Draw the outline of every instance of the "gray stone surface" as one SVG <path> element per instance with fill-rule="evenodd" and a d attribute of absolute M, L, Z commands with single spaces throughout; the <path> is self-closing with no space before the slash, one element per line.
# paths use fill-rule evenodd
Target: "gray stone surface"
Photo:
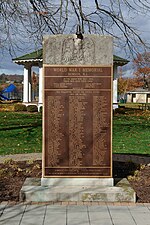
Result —
<path fill-rule="evenodd" d="M 1 205 L 0 206 L 0 217 L 2 215 L 4 210 L 6 209 L 4 208 L 8 205 L 6 203 Z"/>
<path fill-rule="evenodd" d="M 113 43 L 112 38 L 111 36 L 91 35 L 83 35 L 83 40 L 77 38 L 77 35 L 73 34 L 71 35 L 52 35 L 46 36 L 44 37 L 43 46 L 43 63 L 45 64 L 56 65 L 112 65 L 113 63 Z"/>
<path fill-rule="evenodd" d="M 58 184 L 54 186 L 42 186 L 41 187 L 39 178 L 28 178 L 23 186 L 21 190 L 21 195 L 20 193 L 21 200 L 37 202 L 56 201 L 54 202 L 61 201 L 93 201 L 114 202 L 135 202 L 136 200 L 136 196 L 134 190 L 131 188 L 127 179 L 123 179 L 119 181 L 116 182 L 116 186 L 111 187 L 107 186 L 89 185 L 90 186 L 82 185 L 73 185 L 75 186 L 60 185 Z"/>
<path fill-rule="evenodd" d="M 4 211 L 0 218 L 0 224 L 3 225 L 62 225 L 149 225 L 150 217 L 150 211 L 148 206 L 136 206 L 138 205 L 130 206 L 113 206 L 109 204 L 105 205 L 93 206 L 81 205 L 79 206 L 75 205 L 71 206 L 71 205 L 66 206 L 60 205 L 24 205 L 18 204 L 20 205 L 7 206 Z"/>
<path fill-rule="evenodd" d="M 0 224 L 3 225 L 19 225 L 22 218 L 22 216 L 24 212 L 26 206 L 24 205 L 14 205 L 16 206 L 11 207 L 13 206 L 6 206 L 0 219 Z"/>
<path fill-rule="evenodd" d="M 102 224 L 110 225 L 112 224 L 108 209 L 107 210 L 107 206 L 89 206 L 88 208 L 89 212 L 89 216 L 91 224 L 96 225 L 104 225 Z"/>
<path fill-rule="evenodd" d="M 39 225 L 43 224 L 44 219 L 45 215 L 46 206 L 33 205 L 29 205 L 27 206 L 22 219 L 21 224 L 22 225 Z"/>
<path fill-rule="evenodd" d="M 92 179 L 86 178 L 42 178 L 41 181 L 41 185 L 44 186 L 59 186 L 57 185 L 62 186 L 94 186 L 92 187 L 99 186 L 113 186 L 114 184 L 114 179 L 112 178 L 90 178 Z"/>
<path fill-rule="evenodd" d="M 130 211 L 131 215 L 134 219 L 136 223 L 136 224 L 141 225 L 149 225 L 150 223 L 150 211 L 146 206 L 145 208 L 141 206 L 137 206 L 139 207 L 130 207 Z M 144 214 L 144 218 L 143 216 Z"/>
<path fill-rule="evenodd" d="M 120 225 L 120 218 L 122 218 L 123 219 L 121 224 L 125 225 L 128 224 L 126 225 L 130 225 L 134 224 L 134 221 L 130 212 L 128 208 L 129 207 L 123 206 L 119 206 L 115 208 L 112 206 L 108 206 L 109 212 L 112 219 L 112 222 L 117 225 Z"/>
<path fill-rule="evenodd" d="M 86 207 L 80 207 L 70 206 L 69 208 L 68 206 L 67 213 L 68 213 L 67 220 L 68 224 L 72 225 L 81 224 L 85 225 L 90 223 L 89 218 L 88 212 L 88 208 Z"/>
<path fill-rule="evenodd" d="M 47 210 L 46 213 L 44 224 L 45 225 L 51 225 L 49 224 L 56 225 L 66 225 L 66 212 L 58 212 L 56 211 L 52 212 L 49 210 Z"/>

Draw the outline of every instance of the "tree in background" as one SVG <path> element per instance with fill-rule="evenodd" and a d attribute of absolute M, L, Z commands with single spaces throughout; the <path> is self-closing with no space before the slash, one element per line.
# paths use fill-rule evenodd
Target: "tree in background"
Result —
<path fill-rule="evenodd" d="M 123 96 L 123 100 L 126 92 L 127 92 L 128 84 L 128 79 L 125 79 L 121 77 L 118 79 L 118 94 Z"/>
<path fill-rule="evenodd" d="M 16 0 L 0 0 L 0 30 L 1 34 L 0 39 L 0 48 L 8 51 L 12 54 L 14 54 L 16 49 L 21 51 L 21 47 L 25 47 L 27 50 L 27 43 L 30 48 L 33 44 L 38 47 L 42 42 L 42 38 L 44 34 L 52 34 L 75 33 L 77 24 L 80 25 L 82 33 L 94 33 L 106 35 L 113 35 L 115 44 L 116 45 L 125 50 L 130 49 L 131 52 L 136 52 L 139 45 L 145 47 L 146 43 L 141 38 L 135 27 L 133 27 L 131 23 L 136 17 L 149 15 L 150 11 L 150 2 L 147 0 L 85 0 Z"/>
<path fill-rule="evenodd" d="M 141 78 L 138 77 L 134 78 L 124 78 L 121 76 L 120 78 L 119 76 L 118 83 L 118 94 L 123 96 L 124 99 L 124 97 L 126 93 L 126 92 L 131 91 L 142 86 L 143 82 L 142 82 Z"/>
<path fill-rule="evenodd" d="M 33 98 L 34 100 L 37 95 L 38 90 L 37 92 L 37 90 L 38 86 L 37 88 L 38 84 L 38 79 L 39 81 L 38 76 L 33 70 L 31 77 L 32 83 L 32 90 Z"/>
<path fill-rule="evenodd" d="M 142 54 L 138 54 L 136 58 L 137 59 L 134 59 L 135 72 L 134 74 L 137 78 L 142 80 L 143 84 L 143 88 L 149 88 L 150 90 L 150 52 L 145 52 Z"/>

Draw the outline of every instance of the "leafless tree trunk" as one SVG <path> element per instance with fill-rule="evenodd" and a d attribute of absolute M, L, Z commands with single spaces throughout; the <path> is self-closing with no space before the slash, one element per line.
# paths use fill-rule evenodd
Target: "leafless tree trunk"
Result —
<path fill-rule="evenodd" d="M 126 50 L 128 49 L 132 52 L 136 52 L 139 44 L 141 46 L 146 46 L 146 43 L 141 38 L 137 31 L 131 24 L 133 16 L 148 15 L 150 12 L 150 4 L 149 0 L 84 0 L 0 0 L 0 30 L 1 34 L 0 39 L 0 45 L 1 49 L 6 48 L 12 55 L 17 48 L 17 51 L 28 44 L 28 46 L 35 44 L 35 46 L 41 45 L 43 34 L 50 34 L 75 33 L 77 24 L 81 26 L 82 33 L 92 33 L 113 35 L 115 43 Z"/>

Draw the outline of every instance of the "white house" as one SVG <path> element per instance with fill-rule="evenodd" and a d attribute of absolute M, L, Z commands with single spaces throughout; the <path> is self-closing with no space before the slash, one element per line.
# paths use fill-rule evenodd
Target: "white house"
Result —
<path fill-rule="evenodd" d="M 142 88 L 138 88 L 132 91 L 128 92 L 127 93 L 127 102 L 130 103 L 150 103 L 150 90 Z"/>

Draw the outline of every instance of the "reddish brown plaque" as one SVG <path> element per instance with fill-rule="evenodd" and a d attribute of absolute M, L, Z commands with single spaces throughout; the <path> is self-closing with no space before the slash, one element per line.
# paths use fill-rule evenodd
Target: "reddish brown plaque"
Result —
<path fill-rule="evenodd" d="M 112 177 L 112 152 L 111 148 L 112 126 L 111 127 L 112 119 L 112 67 L 100 67 L 96 66 L 92 67 L 82 66 L 45 66 L 44 67 L 44 145 L 44 165 L 43 167 L 44 177 Z"/>

